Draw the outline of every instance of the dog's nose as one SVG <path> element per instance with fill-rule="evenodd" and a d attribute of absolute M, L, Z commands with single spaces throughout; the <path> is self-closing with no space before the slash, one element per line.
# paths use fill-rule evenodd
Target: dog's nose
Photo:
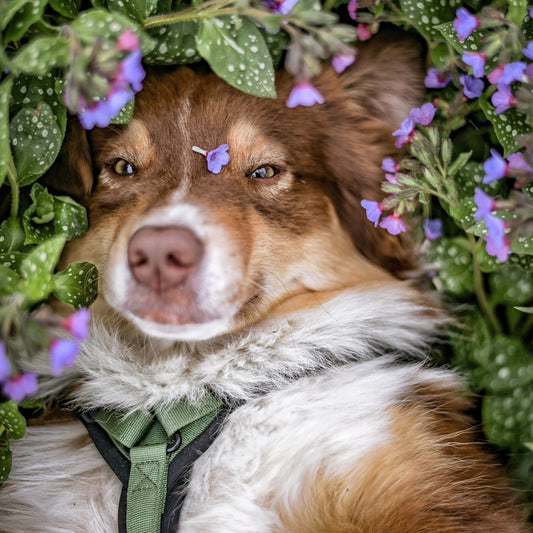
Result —
<path fill-rule="evenodd" d="M 130 239 L 128 247 L 128 260 L 130 269 L 133 276 L 138 282 L 157 291 L 162 291 L 182 285 L 199 264 L 203 254 L 203 244 L 192 231 L 184 227 L 164 226 L 165 227 L 147 226 L 136 231 Z"/>

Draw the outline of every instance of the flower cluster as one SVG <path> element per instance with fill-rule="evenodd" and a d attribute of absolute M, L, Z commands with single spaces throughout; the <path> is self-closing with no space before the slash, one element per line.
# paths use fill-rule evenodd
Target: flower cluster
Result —
<path fill-rule="evenodd" d="M 78 43 L 76 60 L 72 62 L 67 78 L 64 100 L 70 111 L 77 114 L 82 125 L 86 129 L 108 126 L 113 118 L 117 116 L 126 104 L 134 98 L 134 94 L 142 89 L 142 82 L 146 74 L 141 63 L 142 58 L 139 39 L 137 35 L 131 30 L 127 29 L 119 36 L 114 49 L 108 51 L 104 48 L 101 40 L 97 40 L 88 50 L 84 49 Z M 71 39 L 77 39 L 74 34 Z"/>
<path fill-rule="evenodd" d="M 38 328 L 42 336 L 47 336 L 44 328 L 59 328 L 69 333 L 74 338 L 62 338 L 54 336 L 47 339 L 50 357 L 50 366 L 52 375 L 59 376 L 63 371 L 64 367 L 73 365 L 76 357 L 80 350 L 80 343 L 89 336 L 89 329 L 90 313 L 86 308 L 82 308 L 64 319 L 48 313 L 36 318 L 32 328 Z M 20 401 L 36 393 L 38 388 L 37 373 L 19 369 L 14 362 L 14 358 L 9 355 L 11 344 L 8 338 L 6 341 L 0 339 L 0 387 L 3 396 L 16 401 Z M 13 351 L 18 351 L 14 345 Z"/>

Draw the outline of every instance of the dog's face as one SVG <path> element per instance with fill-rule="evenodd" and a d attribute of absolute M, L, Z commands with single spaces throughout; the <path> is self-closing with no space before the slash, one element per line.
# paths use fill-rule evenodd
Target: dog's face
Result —
<path fill-rule="evenodd" d="M 130 124 L 92 132 L 87 139 L 75 130 L 66 144 L 62 172 L 89 210 L 89 234 L 68 246 L 63 262 L 86 260 L 96 263 L 101 273 L 100 296 L 94 312 L 111 307 L 148 335 L 183 340 L 202 340 L 236 330 L 268 317 L 312 305 L 347 287 L 383 282 L 391 278 L 387 271 L 405 267 L 408 258 L 398 240 L 372 228 L 359 204 L 362 198 L 378 199 L 382 158 L 394 154 L 392 132 L 416 101 L 419 73 L 411 44 L 395 45 L 376 43 L 362 52 L 351 72 L 340 76 L 328 70 L 315 82 L 327 103 L 307 108 L 288 109 L 284 104 L 293 80 L 281 73 L 278 79 L 278 100 L 254 98 L 232 88 L 213 75 L 196 73 L 186 68 L 150 74 L 136 100 L 134 117 Z M 209 151 L 226 142 L 229 146 L 230 161 L 217 175 L 208 170 L 204 156 L 192 150 L 194 145 Z"/>

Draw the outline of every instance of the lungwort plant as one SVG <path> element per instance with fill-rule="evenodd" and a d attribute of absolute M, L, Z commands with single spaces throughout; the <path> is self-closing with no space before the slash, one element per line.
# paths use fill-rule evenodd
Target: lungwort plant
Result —
<path fill-rule="evenodd" d="M 50 374 L 59 376 L 64 366 L 73 364 L 79 345 L 87 335 L 88 307 L 97 295 L 97 271 L 93 265 L 78 262 L 58 272 L 57 265 L 64 244 L 87 231 L 86 211 L 70 197 L 52 195 L 39 180 L 55 161 L 65 134 L 67 114 L 76 115 L 86 129 L 130 121 L 137 91 L 141 90 L 145 66 L 206 62 L 216 74 L 241 91 L 266 98 L 275 96 L 274 70 L 283 65 L 294 77 L 294 87 L 286 105 L 321 105 L 324 99 L 312 82 L 326 60 L 339 72 L 356 61 L 357 45 L 390 23 L 420 36 L 427 46 L 427 102 L 411 111 L 394 133 L 396 145 L 406 150 L 403 159 L 383 161 L 383 198 L 368 198 L 362 203 L 379 231 L 398 233 L 410 228 L 420 245 L 428 280 L 456 310 L 458 327 L 440 361 L 460 370 L 480 399 L 480 416 L 485 437 L 507 455 L 509 468 L 520 487 L 533 490 L 533 72 L 533 11 L 526 0 L 449 0 L 255 0 L 128 0 L 0 0 L 0 26 L 2 31 L 0 101 L 0 482 L 7 478 L 11 462 L 10 439 L 23 438 L 27 418 L 42 411 L 38 389 L 40 377 L 23 366 L 35 353 L 50 353 Z M 52 298 L 72 305 L 72 315 L 67 319 L 56 316 L 48 305 Z"/>

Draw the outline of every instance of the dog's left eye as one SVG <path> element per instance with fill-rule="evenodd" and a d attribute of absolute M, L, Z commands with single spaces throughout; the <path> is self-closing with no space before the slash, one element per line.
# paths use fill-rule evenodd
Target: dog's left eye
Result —
<path fill-rule="evenodd" d="M 112 168 L 115 173 L 122 176 L 131 175 L 135 174 L 136 171 L 133 165 L 127 161 L 122 159 L 119 159 L 113 163 Z"/>
<path fill-rule="evenodd" d="M 265 165 L 257 168 L 252 172 L 249 175 L 250 178 L 263 179 L 273 178 L 272 177 L 279 173 L 279 170 L 274 167 L 270 165 Z"/>

